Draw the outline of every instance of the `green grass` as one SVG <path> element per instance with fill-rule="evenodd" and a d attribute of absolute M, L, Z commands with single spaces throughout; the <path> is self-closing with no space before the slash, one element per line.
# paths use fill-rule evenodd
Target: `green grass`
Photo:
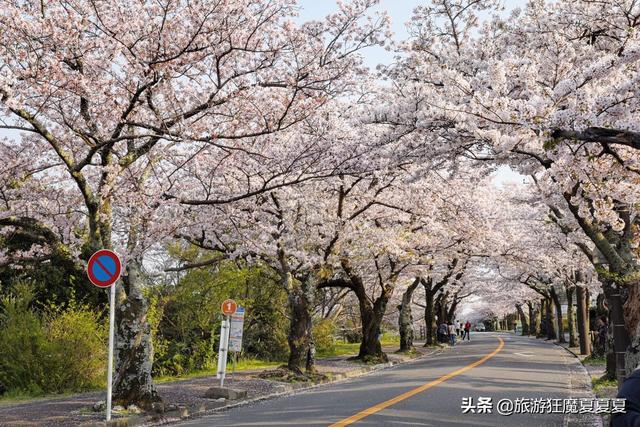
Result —
<path fill-rule="evenodd" d="M 255 359 L 241 359 L 237 361 L 236 368 L 236 372 L 246 371 L 247 370 L 273 368 L 281 365 L 285 362 L 266 361 Z M 158 383 L 163 383 L 180 380 L 203 377 L 216 375 L 216 369 L 204 370 L 194 371 L 183 375 L 175 376 L 167 376 L 155 377 L 154 381 Z M 230 359 L 227 364 L 227 375 L 230 375 L 232 371 L 233 365 L 232 361 Z"/>
<path fill-rule="evenodd" d="M 601 378 L 596 378 L 592 379 L 592 387 L 594 392 L 598 392 L 605 388 L 609 388 L 612 387 L 616 388 L 617 386 L 617 382 L 616 380 L 612 380 Z"/>
<path fill-rule="evenodd" d="M 400 336 L 396 334 L 386 333 L 384 333 L 381 338 L 381 342 L 382 346 L 394 345 L 400 343 Z"/>
<path fill-rule="evenodd" d="M 31 401 L 40 400 L 44 401 L 57 398 L 76 395 L 79 393 L 71 392 L 67 392 L 55 394 L 46 394 L 29 392 L 13 390 L 10 390 L 0 396 L 0 407 L 2 406 L 9 405 L 15 403 L 19 403 L 25 401 Z M 98 388 L 94 390 L 99 390 L 102 388 Z M 92 391 L 91 389 L 86 391 Z"/>
<path fill-rule="evenodd" d="M 41 397 L 37 394 L 29 393 L 21 391 L 14 390 L 10 390 L 0 396 L 0 406 L 8 404 L 20 402 L 26 400 L 32 400 L 35 398 Z"/>
<path fill-rule="evenodd" d="M 236 371 L 239 371 L 255 369 L 269 368 L 282 365 L 284 362 L 266 361 L 255 359 L 243 359 L 237 361 L 236 367 Z M 232 370 L 232 364 L 231 361 L 228 365 L 228 371 Z"/>
<path fill-rule="evenodd" d="M 594 357 L 591 355 L 587 357 L 581 362 L 585 365 L 606 365 L 606 359 L 603 357 Z"/>
<path fill-rule="evenodd" d="M 333 349 L 322 349 L 317 352 L 317 356 L 321 358 L 324 357 L 342 356 L 349 355 L 356 355 L 359 351 L 360 343 L 348 343 L 339 341 L 334 344 Z"/>
<path fill-rule="evenodd" d="M 332 349 L 326 349 L 318 350 L 317 355 L 318 358 L 327 357 L 355 355 L 359 352 L 360 343 L 348 343 L 337 339 Z M 400 340 L 399 335 L 384 333 L 381 338 L 381 346 L 392 346 L 399 345 Z"/>

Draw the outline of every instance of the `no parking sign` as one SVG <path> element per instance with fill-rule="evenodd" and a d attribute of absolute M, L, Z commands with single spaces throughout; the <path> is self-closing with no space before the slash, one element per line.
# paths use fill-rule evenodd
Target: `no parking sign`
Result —
<path fill-rule="evenodd" d="M 121 263 L 117 254 L 110 250 L 103 249 L 94 253 L 89 260 L 87 270 L 88 276 L 90 280 L 95 286 L 102 287 L 108 287 L 117 281 L 121 273 Z"/>
<path fill-rule="evenodd" d="M 114 335 L 115 313 L 115 283 L 119 278 L 121 274 L 121 263 L 117 253 L 107 249 L 97 250 L 90 258 L 87 267 L 87 274 L 92 284 L 101 288 L 110 288 L 109 332 L 108 355 L 107 378 L 107 391 L 106 420 L 110 421 L 111 417 L 112 393 Z"/>

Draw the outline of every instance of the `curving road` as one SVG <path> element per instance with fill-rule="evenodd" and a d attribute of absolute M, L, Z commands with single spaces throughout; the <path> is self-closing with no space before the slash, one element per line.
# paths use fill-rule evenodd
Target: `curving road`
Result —
<path fill-rule="evenodd" d="M 183 426 L 347 426 L 536 426 L 575 426 L 598 425 L 598 420 L 585 414 L 579 418 L 561 413 L 498 415 L 494 407 L 491 413 L 463 413 L 461 406 L 463 398 L 472 397 L 476 404 L 479 397 L 490 397 L 495 405 L 500 399 L 531 398 L 553 398 L 584 397 L 571 392 L 571 386 L 582 373 L 575 368 L 575 361 L 562 349 L 548 342 L 509 334 L 477 333 L 472 336 L 472 341 L 463 343 L 445 352 L 354 379 L 319 387 L 282 398 L 265 401 L 182 423 Z"/>

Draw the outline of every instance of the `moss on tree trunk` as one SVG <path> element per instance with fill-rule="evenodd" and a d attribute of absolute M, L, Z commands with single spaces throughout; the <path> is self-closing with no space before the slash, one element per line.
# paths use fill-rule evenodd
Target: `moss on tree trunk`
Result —
<path fill-rule="evenodd" d="M 408 286 L 402 296 L 402 300 L 399 309 L 399 322 L 400 344 L 400 352 L 407 352 L 413 350 L 413 341 L 414 337 L 413 324 L 413 320 L 411 308 L 413 292 L 414 292 L 420 282 L 419 278 L 416 278 L 412 284 Z"/>
<path fill-rule="evenodd" d="M 304 375 L 303 369 L 308 374 L 315 374 L 315 344 L 313 339 L 312 326 L 312 321 L 315 285 L 311 274 L 301 280 L 294 279 L 291 274 L 287 274 L 286 281 L 286 287 L 288 291 L 288 306 L 290 318 L 290 323 L 288 335 L 288 343 L 290 352 L 287 367 L 291 371 L 298 375 Z"/>
<path fill-rule="evenodd" d="M 143 280 L 139 263 L 135 260 L 130 260 L 127 266 L 127 274 L 121 279 L 122 287 L 118 291 L 116 314 L 116 329 L 113 398 L 116 403 L 125 406 L 133 404 L 145 409 L 151 409 L 153 403 L 161 402 L 152 378 L 153 350 L 150 327 L 147 318 L 148 303 L 141 290 Z"/>

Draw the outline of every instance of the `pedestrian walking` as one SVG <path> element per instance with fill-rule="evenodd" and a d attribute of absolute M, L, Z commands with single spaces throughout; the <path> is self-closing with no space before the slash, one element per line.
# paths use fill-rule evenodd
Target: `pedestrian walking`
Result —
<path fill-rule="evenodd" d="M 455 345 L 457 332 L 456 331 L 456 325 L 455 325 L 451 322 L 449 322 L 448 328 L 450 343 L 451 347 Z"/>
<path fill-rule="evenodd" d="M 470 335 L 471 323 L 467 320 L 464 326 L 464 330 L 465 334 L 464 333 L 463 339 L 463 341 L 466 336 L 467 341 L 470 341 Z"/>
<path fill-rule="evenodd" d="M 439 327 L 438 330 L 438 342 L 442 343 L 446 343 L 448 340 L 448 327 L 446 323 L 442 322 Z"/>
<path fill-rule="evenodd" d="M 608 337 L 608 328 L 609 330 L 608 320 L 606 316 L 602 316 L 597 319 L 596 325 L 597 337 L 595 341 L 594 352 L 597 355 L 606 355 L 606 348 Z"/>

